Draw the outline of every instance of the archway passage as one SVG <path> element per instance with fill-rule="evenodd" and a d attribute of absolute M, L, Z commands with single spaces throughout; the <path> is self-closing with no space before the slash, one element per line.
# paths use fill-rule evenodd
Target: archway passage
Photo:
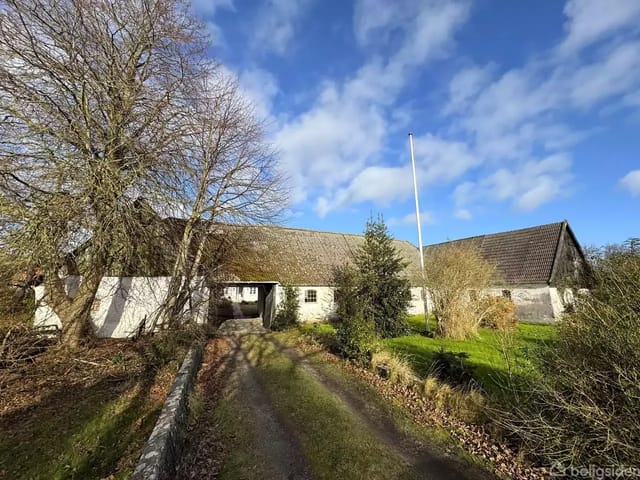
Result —
<path fill-rule="evenodd" d="M 250 320 L 261 319 L 264 327 L 269 328 L 275 312 L 276 302 L 276 290 L 277 282 L 250 282 L 234 281 L 221 284 L 216 299 L 211 303 L 215 305 L 215 323 L 219 324 L 228 319 L 245 319 Z"/>

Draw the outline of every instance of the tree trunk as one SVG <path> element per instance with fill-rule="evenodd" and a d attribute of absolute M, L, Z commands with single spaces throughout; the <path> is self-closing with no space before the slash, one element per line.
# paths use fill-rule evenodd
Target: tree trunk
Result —
<path fill-rule="evenodd" d="M 171 276 L 164 301 L 150 324 L 149 328 L 153 331 L 158 324 L 164 328 L 172 326 L 175 317 L 185 303 L 179 301 L 182 295 L 185 288 L 184 282 L 189 280 L 185 278 L 185 274 L 189 269 L 189 253 L 194 233 L 194 220 L 190 219 L 186 222 L 180 245 L 179 245 Z"/>
<path fill-rule="evenodd" d="M 101 280 L 101 275 L 90 275 L 83 278 L 80 286 L 76 294 L 73 299 L 67 297 L 63 300 L 54 301 L 52 307 L 62 323 L 62 345 L 73 349 L 78 347 L 82 339 L 91 332 L 90 325 L 90 314 L 97 290 Z"/>

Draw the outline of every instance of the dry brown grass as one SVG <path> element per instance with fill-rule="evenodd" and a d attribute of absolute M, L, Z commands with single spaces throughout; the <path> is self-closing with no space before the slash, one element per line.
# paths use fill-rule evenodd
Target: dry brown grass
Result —
<path fill-rule="evenodd" d="M 371 360 L 371 367 L 375 372 L 379 365 L 385 365 L 389 367 L 390 371 L 390 376 L 389 378 L 391 382 L 403 385 L 410 385 L 414 383 L 417 378 L 410 364 L 407 360 L 386 351 L 380 351 L 373 354 Z"/>
<path fill-rule="evenodd" d="M 510 299 L 505 297 L 491 296 L 484 296 L 479 303 L 481 323 L 483 327 L 495 329 L 501 331 L 517 330 L 518 320 L 515 314 L 517 308 L 514 302 Z"/>
<path fill-rule="evenodd" d="M 479 391 L 475 390 L 465 391 L 442 382 L 432 376 L 428 376 L 423 383 L 422 390 L 422 394 L 428 402 L 432 404 L 436 409 L 443 411 L 455 418 L 467 423 L 484 423 L 486 420 L 485 408 L 486 404 L 486 399 Z"/>

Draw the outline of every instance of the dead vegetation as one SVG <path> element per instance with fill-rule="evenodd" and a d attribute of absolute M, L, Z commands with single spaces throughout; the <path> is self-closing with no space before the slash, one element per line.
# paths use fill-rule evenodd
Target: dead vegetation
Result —
<path fill-rule="evenodd" d="M 6 340 L 4 358 L 0 366 L 0 456 L 0 478 L 106 478 L 111 475 L 126 476 L 130 474 L 153 427 L 180 363 L 193 336 L 179 334 L 172 338 L 158 336 L 133 342 L 129 340 L 95 339 L 76 350 L 63 349 L 31 331 L 16 330 Z M 42 351 L 24 358 L 25 351 L 33 348 L 40 341 Z M 11 352 L 21 352 L 16 360 Z"/>
<path fill-rule="evenodd" d="M 484 259 L 473 245 L 456 243 L 441 246 L 428 253 L 428 261 L 426 267 L 427 284 L 433 304 L 433 312 L 438 322 L 438 332 L 441 336 L 452 339 L 463 340 L 477 337 L 479 326 L 503 330 L 516 328 L 518 323 L 515 313 L 516 305 L 508 298 L 488 295 L 487 291 L 499 281 L 495 265 Z"/>

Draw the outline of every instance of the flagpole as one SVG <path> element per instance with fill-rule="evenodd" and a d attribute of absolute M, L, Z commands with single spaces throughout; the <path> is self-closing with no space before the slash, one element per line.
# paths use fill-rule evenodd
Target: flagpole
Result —
<path fill-rule="evenodd" d="M 421 226 L 418 190 L 414 153 L 413 132 L 408 132 L 409 139 L 411 160 L 412 166 L 413 180 L 416 214 L 420 262 L 422 279 L 422 295 L 424 304 L 425 324 L 426 332 L 430 333 L 428 306 L 428 302 L 426 289 L 426 285 L 424 261 L 423 246 Z"/>

